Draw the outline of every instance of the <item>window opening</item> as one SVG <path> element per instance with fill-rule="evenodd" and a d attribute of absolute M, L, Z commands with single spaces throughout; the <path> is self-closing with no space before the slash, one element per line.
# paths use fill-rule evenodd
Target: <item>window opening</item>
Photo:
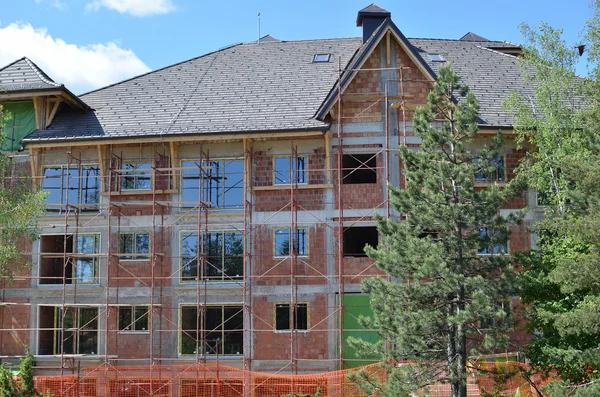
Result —
<path fill-rule="evenodd" d="M 74 239 L 72 235 L 66 237 L 67 259 L 67 264 L 64 263 L 64 254 L 65 236 L 61 235 L 51 235 L 41 236 L 40 242 L 41 254 L 39 273 L 39 284 L 63 284 L 63 275 L 66 284 L 81 283 L 93 284 L 98 283 L 98 259 L 97 255 L 99 251 L 98 243 L 99 235 L 80 235 Z"/>
<path fill-rule="evenodd" d="M 121 190 L 147 190 L 151 189 L 151 165 L 148 163 L 123 163 L 121 168 L 122 170 L 120 177 L 121 177 Z"/>
<path fill-rule="evenodd" d="M 445 62 L 445 60 L 443 56 L 439 54 L 434 54 L 428 53 L 428 56 L 431 61 L 436 62 Z"/>
<path fill-rule="evenodd" d="M 150 259 L 149 252 L 150 254 L 150 238 L 149 233 L 120 233 L 119 251 L 121 260 L 146 260 Z"/>
<path fill-rule="evenodd" d="M 485 183 L 502 182 L 506 182 L 506 178 L 505 163 L 503 156 L 498 156 L 494 159 L 490 160 L 489 164 L 489 168 L 485 169 L 479 169 L 476 174 L 475 178 L 475 182 Z M 475 156 L 474 160 L 479 160 L 479 158 Z"/>
<path fill-rule="evenodd" d="M 302 156 L 294 158 L 290 157 L 275 157 L 274 162 L 274 185 L 289 185 L 293 183 L 298 184 L 302 184 L 306 183 L 306 172 L 307 158 Z"/>
<path fill-rule="evenodd" d="M 376 156 L 375 154 L 355 154 L 351 155 L 347 154 L 342 156 L 343 179 L 342 180 L 342 184 L 370 184 L 377 183 Z"/>
<path fill-rule="evenodd" d="M 230 231 L 215 231 L 201 235 L 201 251 L 198 250 L 198 233 L 181 233 L 181 281 L 186 282 L 191 282 L 196 281 L 199 277 L 204 280 L 213 281 L 232 281 L 241 280 L 244 274 L 243 263 L 244 248 L 243 241 L 243 233 Z M 198 263 L 200 263 L 200 275 L 198 275 Z"/>
<path fill-rule="evenodd" d="M 316 63 L 322 63 L 329 62 L 331 54 L 316 54 L 313 59 L 313 62 Z"/>
<path fill-rule="evenodd" d="M 377 247 L 378 243 L 378 233 L 377 228 L 373 226 L 374 227 L 352 227 L 346 228 L 343 232 L 343 247 L 344 257 L 365 257 L 367 256 L 363 248 L 368 244 L 373 247 Z"/>
<path fill-rule="evenodd" d="M 495 230 L 491 233 L 489 228 L 479 228 L 480 240 L 480 246 L 478 250 L 478 255 L 508 254 L 508 249 L 507 240 L 503 236 L 503 235 L 499 230 Z"/>
<path fill-rule="evenodd" d="M 118 314 L 119 330 L 123 331 L 138 332 L 143 332 L 148 330 L 148 306 L 128 306 L 124 307 L 120 306 L 118 310 Z"/>
<path fill-rule="evenodd" d="M 241 160 L 214 160 L 203 162 L 201 166 L 198 162 L 188 161 L 182 161 L 182 186 L 181 191 L 183 207 L 194 207 L 198 205 L 200 190 L 200 180 L 202 180 L 202 188 L 203 196 L 201 201 L 208 204 L 212 208 L 238 208 L 243 207 L 244 201 L 244 191 L 243 187 L 244 171 L 244 162 Z"/>
<path fill-rule="evenodd" d="M 291 229 L 280 229 L 275 231 L 275 256 L 286 256 L 290 255 L 290 235 Z M 299 228 L 294 231 L 293 239 L 294 253 L 299 256 L 308 256 L 308 229 Z"/>
<path fill-rule="evenodd" d="M 290 304 L 283 304 L 276 304 L 275 311 L 275 330 L 290 330 L 290 315 L 293 315 L 293 330 L 308 330 L 308 303 L 299 303 L 294 306 L 292 310 L 290 310 Z"/>
<path fill-rule="evenodd" d="M 67 202 L 72 205 L 85 205 L 80 210 L 98 210 L 98 206 L 100 195 L 100 170 L 98 166 L 84 166 L 78 167 L 55 166 L 44 168 L 44 176 L 42 189 L 49 193 L 45 201 L 46 202 L 48 211 L 65 211 Z"/>
<path fill-rule="evenodd" d="M 40 316 L 39 347 L 39 354 L 43 355 L 74 354 L 97 354 L 98 340 L 98 308 L 70 307 L 65 307 L 63 312 L 63 307 L 47 306 L 39 306 Z M 62 320 L 64 314 L 64 329 L 62 326 Z M 60 349 L 62 345 L 65 349 Z"/>
<path fill-rule="evenodd" d="M 211 305 L 203 307 L 192 305 L 186 305 L 181 307 L 181 354 L 231 355 L 243 355 L 243 306 Z"/>

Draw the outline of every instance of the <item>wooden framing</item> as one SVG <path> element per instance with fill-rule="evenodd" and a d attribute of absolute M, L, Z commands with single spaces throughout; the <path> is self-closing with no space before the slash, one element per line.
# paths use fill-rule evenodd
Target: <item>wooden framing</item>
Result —
<path fill-rule="evenodd" d="M 117 145 L 138 144 L 142 141 L 145 143 L 164 143 L 175 142 L 179 144 L 190 142 L 221 142 L 243 141 L 244 139 L 257 140 L 275 140 L 279 139 L 283 140 L 322 137 L 325 132 L 321 130 L 309 130 L 292 132 L 288 131 L 247 133 L 213 134 L 197 134 L 170 136 L 155 136 L 151 137 L 141 136 L 133 138 L 120 138 L 112 137 L 109 139 L 93 139 L 87 140 L 83 139 L 60 143 L 56 142 L 30 143 L 26 143 L 27 148 L 43 148 L 72 147 L 92 147 L 98 145 Z"/>

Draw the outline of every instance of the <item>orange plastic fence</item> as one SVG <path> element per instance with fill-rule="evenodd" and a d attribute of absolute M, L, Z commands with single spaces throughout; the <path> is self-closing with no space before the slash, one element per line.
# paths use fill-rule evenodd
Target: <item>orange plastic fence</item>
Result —
<path fill-rule="evenodd" d="M 82 370 L 82 375 L 52 376 L 39 376 L 35 378 L 37 390 L 44 394 L 48 392 L 57 397 L 195 397 L 277 397 L 288 394 L 316 393 L 318 388 L 322 397 L 368 397 L 346 376 L 357 369 L 302 375 L 286 375 L 247 371 L 214 363 L 194 363 L 189 365 L 183 364 L 144 366 L 112 366 L 108 365 Z M 470 377 L 468 386 L 469 396 L 481 396 L 480 390 L 490 392 L 498 390 L 505 395 L 514 394 L 518 389 L 521 397 L 534 396 L 528 383 L 521 374 L 522 363 L 507 362 L 507 363 L 482 363 L 477 366 Z M 450 396 L 450 388 L 448 384 L 432 385 L 426 390 L 430 396 L 439 397 Z M 381 380 L 385 375 L 384 369 L 376 363 L 362 368 Z"/>

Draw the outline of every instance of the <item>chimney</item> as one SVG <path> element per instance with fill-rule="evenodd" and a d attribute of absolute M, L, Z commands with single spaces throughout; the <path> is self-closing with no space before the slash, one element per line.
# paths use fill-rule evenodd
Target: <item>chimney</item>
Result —
<path fill-rule="evenodd" d="M 367 41 L 368 39 L 373 33 L 383 22 L 387 18 L 391 16 L 390 12 L 380 7 L 373 3 L 358 12 L 357 21 L 357 26 L 363 28 L 363 43 Z"/>

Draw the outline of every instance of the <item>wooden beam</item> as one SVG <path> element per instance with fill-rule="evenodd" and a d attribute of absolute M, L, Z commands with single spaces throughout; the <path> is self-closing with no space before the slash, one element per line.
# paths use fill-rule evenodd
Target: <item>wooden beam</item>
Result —
<path fill-rule="evenodd" d="M 179 143 L 171 141 L 169 144 L 172 171 L 173 173 L 172 177 L 173 179 L 173 189 L 178 189 L 179 175 L 179 169 L 178 171 L 179 164 L 178 149 Z"/>
<path fill-rule="evenodd" d="M 100 177 L 102 185 L 101 187 L 101 191 L 103 192 L 107 190 L 105 185 L 107 184 L 106 182 L 107 178 L 106 175 L 105 150 L 105 146 L 101 145 L 97 145 L 97 152 L 100 170 L 101 177 Z"/>
<path fill-rule="evenodd" d="M 84 109 L 84 107 L 81 103 L 77 101 L 72 97 L 68 94 L 63 91 L 60 95 L 62 99 L 70 103 L 76 107 L 82 109 Z"/>
<path fill-rule="evenodd" d="M 331 131 L 326 131 L 328 132 L 324 135 L 325 145 L 326 163 L 326 167 L 327 179 L 328 183 L 332 183 L 332 179 L 331 160 L 330 156 L 331 154 L 331 138 L 332 136 Z"/>
<path fill-rule="evenodd" d="M 28 148 L 52 148 L 72 146 L 75 147 L 86 147 L 111 144 L 116 145 L 121 145 L 147 143 L 160 143 L 177 142 L 181 144 L 185 143 L 204 142 L 239 142 L 245 139 L 258 140 L 278 140 L 321 138 L 325 133 L 320 130 L 311 130 L 309 131 L 286 131 L 270 132 L 218 134 L 202 134 L 170 136 L 156 136 L 152 137 L 142 136 L 132 138 L 89 139 L 91 140 L 82 139 L 65 142 L 42 142 L 38 143 L 28 142 L 25 143 Z"/>
<path fill-rule="evenodd" d="M 39 177 L 38 170 L 38 166 L 39 162 L 38 161 L 37 154 L 39 150 L 37 149 L 31 149 L 30 147 L 29 152 L 30 158 L 31 174 L 34 181 L 35 186 L 37 186 L 38 181 Z"/>
<path fill-rule="evenodd" d="M 55 116 L 60 105 L 62 100 L 60 98 L 56 99 L 47 99 L 48 109 L 47 107 L 46 116 L 46 127 L 50 126 Z M 52 106 L 51 104 L 53 101 L 54 105 Z"/>
<path fill-rule="evenodd" d="M 10 93 L 6 92 L 0 94 L 0 100 L 10 100 L 27 99 L 31 100 L 36 97 L 53 96 L 60 96 L 63 91 L 57 90 L 50 90 L 48 91 L 34 91 L 22 92 Z"/>
<path fill-rule="evenodd" d="M 370 95 L 350 94 L 343 95 L 343 100 L 347 102 L 350 101 L 368 101 L 385 100 L 385 95 L 383 94 L 379 95 L 375 95 L 369 94 Z M 414 95 L 403 95 L 405 96 L 397 95 L 389 95 L 388 100 L 414 99 Z"/>
<path fill-rule="evenodd" d="M 389 29 L 386 35 L 386 56 L 387 66 L 389 67 L 391 64 L 391 40 L 390 36 L 391 32 L 390 33 Z"/>

